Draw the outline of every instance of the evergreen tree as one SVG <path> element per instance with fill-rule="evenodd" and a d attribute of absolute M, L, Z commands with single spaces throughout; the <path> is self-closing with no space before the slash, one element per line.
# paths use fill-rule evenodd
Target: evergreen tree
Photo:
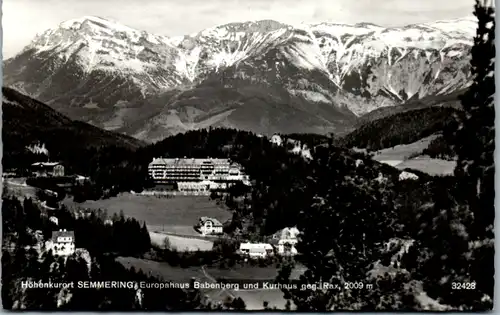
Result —
<path fill-rule="evenodd" d="M 455 150 L 458 155 L 458 162 L 454 173 L 458 177 L 460 193 L 476 216 L 473 237 L 493 237 L 494 201 L 494 176 L 495 170 L 494 161 L 495 139 L 495 110 L 494 105 L 495 83 L 494 77 L 495 57 L 495 10 L 491 5 L 489 0 L 476 0 L 474 15 L 478 18 L 478 27 L 472 50 L 471 69 L 474 79 L 471 86 L 462 98 L 463 115 L 459 117 L 459 127 L 455 135 Z"/>
<path fill-rule="evenodd" d="M 303 211 L 297 226 L 301 232 L 299 242 L 296 246 L 298 252 L 302 253 L 303 263 L 307 269 L 299 280 L 299 285 L 314 285 L 318 283 L 328 283 L 339 286 L 340 290 L 328 288 L 309 289 L 285 290 L 285 298 L 291 297 L 298 311 L 325 311 L 360 308 L 353 303 L 363 299 L 356 291 L 344 291 L 342 285 L 347 281 L 353 282 L 358 281 L 365 282 L 370 266 L 380 255 L 379 245 L 393 236 L 401 227 L 395 223 L 397 219 L 392 202 L 392 192 L 394 188 L 388 179 L 382 179 L 366 160 L 367 165 L 355 167 L 356 160 L 347 158 L 341 151 L 331 147 L 315 152 L 316 173 L 314 178 L 311 177 L 307 187 L 317 193 L 311 201 L 311 206 Z"/>
<path fill-rule="evenodd" d="M 237 311 L 241 311 L 246 309 L 246 305 L 242 298 L 240 297 L 236 297 L 231 303 L 231 308 Z"/>
<path fill-rule="evenodd" d="M 493 243 L 494 236 L 493 227 L 495 213 L 494 204 L 494 182 L 495 168 L 494 161 L 495 139 L 495 109 L 494 105 L 495 83 L 494 73 L 495 67 L 495 9 L 490 0 L 476 0 L 474 15 L 478 18 L 478 27 L 472 50 L 471 66 L 474 80 L 472 85 L 462 98 L 462 104 L 465 114 L 461 117 L 460 126 L 456 134 L 456 150 L 458 154 L 458 162 L 455 173 L 459 180 L 459 196 L 463 197 L 473 215 L 474 219 L 468 230 L 470 241 L 481 245 L 474 252 L 474 265 L 471 271 L 477 282 L 478 289 L 493 297 L 494 252 Z"/>
<path fill-rule="evenodd" d="M 1 295 L 3 308 L 8 310 L 12 309 L 14 303 L 15 289 L 15 285 L 14 281 L 16 277 L 16 275 L 13 267 L 14 259 L 9 252 L 5 250 L 2 254 L 1 260 L 2 264 L 2 293 Z"/>
<path fill-rule="evenodd" d="M 450 140 L 453 144 L 453 150 L 458 154 L 458 161 L 455 170 L 455 182 L 441 187 L 437 186 L 433 188 L 436 192 L 432 207 L 422 207 L 418 219 L 421 229 L 416 237 L 416 243 L 405 260 L 404 266 L 413 272 L 413 277 L 424 282 L 424 289 L 431 298 L 439 299 L 441 303 L 456 308 L 475 310 L 489 310 L 492 306 L 494 279 L 494 248 L 493 244 L 494 202 L 494 181 L 495 117 L 494 102 L 495 85 L 494 81 L 495 35 L 495 10 L 487 0 L 477 0 L 474 13 L 478 20 L 478 27 L 472 50 L 471 69 L 474 79 L 472 84 L 462 98 L 463 113 L 457 117 L 457 128 Z"/>
<path fill-rule="evenodd" d="M 148 251 L 151 247 L 151 240 L 150 235 L 145 222 L 144 222 L 140 232 L 142 242 L 141 247 L 141 251 L 144 252 Z"/>

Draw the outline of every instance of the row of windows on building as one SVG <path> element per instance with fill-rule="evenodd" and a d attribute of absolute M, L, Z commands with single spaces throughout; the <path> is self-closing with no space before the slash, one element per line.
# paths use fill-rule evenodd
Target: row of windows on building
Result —
<path fill-rule="evenodd" d="M 219 181 L 230 180 L 244 180 L 246 176 L 242 173 L 241 168 L 238 164 L 230 162 L 228 159 L 169 159 L 155 158 L 149 165 L 149 174 L 152 178 L 154 180 L 160 183 L 171 181 L 190 180 L 194 181 L 207 180 L 214 180 Z"/>

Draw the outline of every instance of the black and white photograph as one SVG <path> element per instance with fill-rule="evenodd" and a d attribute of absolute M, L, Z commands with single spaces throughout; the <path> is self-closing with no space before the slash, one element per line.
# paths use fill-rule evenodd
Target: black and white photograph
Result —
<path fill-rule="evenodd" d="M 4 310 L 22 311 L 293 312 L 397 311 L 402 312 L 485 312 L 494 309 L 495 143 L 495 5 L 493 0 L 122 0 L 2 0 L 2 217 L 1 298 Z"/>

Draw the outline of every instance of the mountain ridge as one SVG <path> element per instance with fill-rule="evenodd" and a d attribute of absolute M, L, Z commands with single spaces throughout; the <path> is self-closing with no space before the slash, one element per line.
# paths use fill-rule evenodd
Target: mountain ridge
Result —
<path fill-rule="evenodd" d="M 159 137 L 190 129 L 189 125 L 212 112 L 221 113 L 224 108 L 231 108 L 227 122 L 221 122 L 216 116 L 212 119 L 227 127 L 242 125 L 253 131 L 286 132 L 346 132 L 357 118 L 380 107 L 400 106 L 410 101 L 432 95 L 444 95 L 467 88 L 470 83 L 469 53 L 475 28 L 473 19 L 469 18 L 414 25 L 397 28 L 383 28 L 369 23 L 359 23 L 354 26 L 329 23 L 290 25 L 274 21 L 238 22 L 212 27 L 190 35 L 172 37 L 160 36 L 137 30 L 104 19 L 88 17 L 61 22 L 59 28 L 48 30 L 38 36 L 18 55 L 4 62 L 6 84 L 43 101 L 71 117 L 84 120 L 102 127 L 109 125 L 131 135 L 149 138 L 147 125 L 156 124 L 150 128 L 160 128 Z M 166 127 L 156 119 L 145 121 L 141 130 L 127 130 L 127 126 L 138 124 L 133 117 L 121 117 L 124 110 L 152 112 L 148 108 L 160 95 L 177 92 L 185 99 L 183 93 L 214 106 L 208 110 L 204 104 L 195 104 L 194 109 L 179 108 L 179 98 L 164 103 L 159 114 L 180 122 Z M 299 115 L 312 117 L 314 126 L 308 129 L 284 130 L 285 126 L 275 122 L 295 111 Z M 251 106 L 255 106 L 257 115 L 250 122 L 237 118 Z M 250 91 L 267 92 L 256 105 L 249 105 L 248 96 L 258 99 L 258 94 L 248 95 Z M 273 117 L 265 118 L 266 106 L 281 108 Z M 177 110 L 191 112 L 186 119 L 167 114 Z M 231 94 L 235 97 L 220 100 L 219 94 Z M 261 123 L 261 119 L 268 119 L 270 123 Z M 117 124 L 112 121 L 124 120 Z"/>

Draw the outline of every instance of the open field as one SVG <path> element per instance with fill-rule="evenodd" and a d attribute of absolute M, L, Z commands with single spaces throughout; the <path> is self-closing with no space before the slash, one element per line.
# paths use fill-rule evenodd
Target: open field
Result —
<path fill-rule="evenodd" d="M 434 135 L 410 144 L 404 145 L 400 145 L 378 151 L 374 154 L 373 159 L 382 163 L 388 164 L 401 170 L 407 169 L 408 168 L 418 170 L 433 176 L 440 175 L 448 175 L 452 174 L 457 162 L 431 158 L 427 156 L 423 156 L 411 157 L 416 155 L 421 154 L 423 150 L 427 148 L 430 142 L 438 136 Z"/>
<path fill-rule="evenodd" d="M 412 155 L 422 153 L 422 151 L 428 147 L 431 141 L 438 137 L 435 135 L 427 137 L 413 143 L 403 145 L 399 145 L 389 148 L 377 151 L 374 156 L 373 159 L 377 161 L 397 161 L 395 160 L 404 161 L 409 159 Z"/>
<path fill-rule="evenodd" d="M 7 191 L 7 193 L 9 193 L 17 197 L 21 197 L 22 198 L 27 197 L 32 198 L 36 197 L 36 192 L 37 188 L 30 186 L 26 184 L 26 178 L 2 178 L 2 182 L 5 187 L 6 187 Z"/>
<path fill-rule="evenodd" d="M 434 159 L 426 156 L 422 156 L 410 160 L 404 161 L 395 167 L 401 170 L 408 168 L 418 170 L 431 175 L 452 175 L 457 162 L 453 161 L 449 161 L 440 159 Z"/>
<path fill-rule="evenodd" d="M 147 224 L 149 231 L 166 232 L 184 235 L 199 235 L 193 228 L 201 216 L 213 217 L 223 222 L 231 218 L 231 212 L 219 206 L 207 196 L 177 196 L 173 198 L 159 198 L 152 196 L 135 195 L 130 193 L 123 193 L 108 199 L 94 201 L 90 200 L 80 203 L 76 203 L 71 199 L 64 200 L 65 204 L 70 207 L 75 206 L 92 209 L 107 209 L 110 216 L 123 210 L 125 215 L 136 219 Z"/>
<path fill-rule="evenodd" d="M 171 266 L 166 263 L 158 262 L 150 260 L 131 257 L 119 257 L 115 259 L 124 266 L 128 268 L 133 266 L 136 270 L 140 269 L 147 274 L 150 274 L 156 277 L 159 277 L 169 281 L 189 282 L 192 277 L 200 278 L 200 279 L 204 278 L 203 273 L 199 267 L 186 268 L 174 267 Z"/>
<path fill-rule="evenodd" d="M 127 267 L 133 266 L 137 269 L 141 269 L 146 272 L 150 272 L 154 275 L 162 278 L 166 280 L 177 281 L 188 281 L 193 277 L 203 280 L 222 278 L 230 280 L 246 280 L 250 279 L 259 280 L 270 280 L 275 279 L 278 272 L 276 267 L 243 266 L 239 265 L 227 269 L 219 268 L 214 266 L 206 267 L 190 267 L 188 268 L 174 267 L 165 262 L 160 262 L 132 257 L 118 257 L 116 260 Z M 296 278 L 306 270 L 301 266 L 297 266 L 292 271 L 291 278 Z"/>
<path fill-rule="evenodd" d="M 223 269 L 216 267 L 205 267 L 205 269 L 212 277 L 216 278 L 233 279 L 256 280 L 266 280 L 275 279 L 278 273 L 278 269 L 273 267 L 264 267 L 264 268 L 256 266 L 238 266 L 228 269 Z M 297 279 L 306 269 L 302 266 L 296 263 L 296 267 L 292 271 L 290 277 L 293 279 Z"/>
<path fill-rule="evenodd" d="M 118 257 L 116 260 L 128 268 L 133 266 L 136 270 L 140 269 L 144 272 L 162 278 L 167 281 L 180 282 L 189 282 L 193 277 L 200 281 L 213 282 L 213 278 L 224 278 L 229 280 L 250 279 L 261 280 L 266 279 L 273 280 L 277 273 L 277 269 L 272 267 L 263 268 L 259 267 L 244 266 L 240 266 L 229 269 L 223 269 L 212 267 L 195 267 L 187 268 L 173 267 L 166 263 L 158 262 L 130 257 Z M 270 307 L 276 307 L 283 310 L 286 302 L 284 298 L 281 290 L 226 290 L 223 292 L 220 290 L 206 290 L 206 294 L 212 299 L 222 301 L 228 294 L 233 297 L 241 297 L 247 305 L 246 310 L 263 310 L 263 302 L 267 301 Z M 300 267 L 292 271 L 292 277 L 296 277 L 304 271 Z"/>
<path fill-rule="evenodd" d="M 150 232 L 151 243 L 158 246 L 162 246 L 165 238 L 168 238 L 170 243 L 171 248 L 175 248 L 179 251 L 198 251 L 196 250 L 204 251 L 208 251 L 212 250 L 213 246 L 213 242 L 212 241 L 193 238 L 182 237 L 180 236 L 166 235 L 161 233 L 155 232 Z"/>

